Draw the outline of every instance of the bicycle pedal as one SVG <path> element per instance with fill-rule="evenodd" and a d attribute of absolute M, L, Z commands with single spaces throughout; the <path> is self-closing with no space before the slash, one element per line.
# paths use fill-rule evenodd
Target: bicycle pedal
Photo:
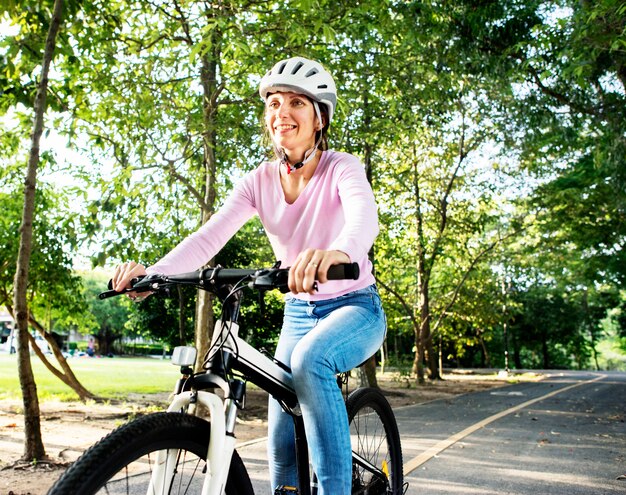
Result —
<path fill-rule="evenodd" d="M 298 495 L 298 491 L 296 487 L 290 486 L 280 485 L 282 486 L 278 486 L 275 490 L 274 495 Z"/>

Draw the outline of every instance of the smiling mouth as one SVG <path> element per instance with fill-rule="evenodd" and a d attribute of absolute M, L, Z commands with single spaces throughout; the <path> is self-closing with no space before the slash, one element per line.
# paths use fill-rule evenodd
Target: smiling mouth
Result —
<path fill-rule="evenodd" d="M 273 128 L 277 131 L 286 131 L 291 130 L 296 128 L 296 126 L 294 125 L 285 124 L 281 124 L 276 126 Z"/>

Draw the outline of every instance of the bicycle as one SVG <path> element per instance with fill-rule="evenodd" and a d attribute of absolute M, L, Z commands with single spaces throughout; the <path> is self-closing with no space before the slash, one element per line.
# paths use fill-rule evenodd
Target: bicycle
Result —
<path fill-rule="evenodd" d="M 173 276 L 153 275 L 134 280 L 131 288 L 120 293 L 110 290 L 99 295 L 101 299 L 131 292 L 166 293 L 177 285 L 192 286 L 213 292 L 222 301 L 222 311 L 200 373 L 192 372 L 198 354 L 194 347 L 175 347 L 171 362 L 180 367 L 182 376 L 177 381 L 172 401 L 166 412 L 148 414 L 119 427 L 88 449 L 57 481 L 49 491 L 49 495 L 89 495 L 99 493 L 144 493 L 151 494 L 200 493 L 204 495 L 245 495 L 255 493 L 248 473 L 235 447 L 235 427 L 238 410 L 245 406 L 246 385 L 248 381 L 271 394 L 294 419 L 300 492 L 291 487 L 276 488 L 276 494 L 316 495 L 316 475 L 310 472 L 306 436 L 289 368 L 272 357 L 257 350 L 238 336 L 238 319 L 243 289 L 247 287 L 263 292 L 274 289 L 287 292 L 288 269 L 277 266 L 268 269 L 228 269 L 217 267 Z M 403 493 L 402 456 L 398 428 L 390 405 L 378 389 L 360 388 L 347 395 L 346 404 L 350 425 L 353 450 L 352 494 L 399 495 Z M 358 264 L 331 266 L 328 279 L 358 278 Z M 210 414 L 210 422 L 195 415 L 197 404 L 202 404 Z"/>

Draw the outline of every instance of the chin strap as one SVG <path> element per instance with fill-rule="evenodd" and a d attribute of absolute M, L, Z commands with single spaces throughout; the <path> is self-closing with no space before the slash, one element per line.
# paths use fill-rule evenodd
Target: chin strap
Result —
<path fill-rule="evenodd" d="M 288 155 L 286 154 L 285 150 L 281 148 L 276 150 L 278 155 L 279 155 L 281 164 L 287 168 L 287 173 L 288 175 L 297 170 L 301 168 L 314 158 L 319 144 L 319 139 L 313 147 L 305 153 L 305 158 L 301 161 L 297 163 L 292 165 L 289 161 Z"/>
<path fill-rule="evenodd" d="M 320 128 L 318 139 L 312 148 L 305 152 L 304 159 L 297 163 L 292 165 L 289 161 L 289 157 L 283 148 L 274 147 L 276 153 L 279 157 L 281 165 L 286 166 L 288 175 L 301 168 L 314 158 L 322 139 L 322 133 Z M 314 101 L 313 103 L 319 123 L 323 122 L 322 121 L 318 103 Z"/>

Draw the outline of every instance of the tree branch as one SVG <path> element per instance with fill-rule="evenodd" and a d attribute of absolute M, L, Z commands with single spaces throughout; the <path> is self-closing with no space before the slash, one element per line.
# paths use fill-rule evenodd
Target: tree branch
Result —
<path fill-rule="evenodd" d="M 441 217 L 437 234 L 433 247 L 427 270 L 428 277 L 430 277 L 430 273 L 435 262 L 440 245 L 443 239 L 443 234 L 447 225 L 447 207 L 452 188 L 464 161 L 468 154 L 465 148 L 465 139 L 466 125 L 464 109 L 461 104 L 462 123 L 461 134 L 459 141 L 459 148 L 457 164 L 449 179 L 444 193 L 440 201 L 440 215 Z"/>
<path fill-rule="evenodd" d="M 376 282 L 382 286 L 386 290 L 396 297 L 396 298 L 405 309 L 415 329 L 419 328 L 419 323 L 416 319 L 412 309 L 402 296 L 394 289 L 383 282 L 382 279 L 375 275 Z"/>
<path fill-rule="evenodd" d="M 438 331 L 440 326 L 449 313 L 450 309 L 455 303 L 462 288 L 469 276 L 480 260 L 481 260 L 489 253 L 499 245 L 509 238 L 516 236 L 526 229 L 521 229 L 512 232 L 496 240 L 481 251 L 471 262 L 468 268 L 463 275 L 463 276 L 454 289 L 453 295 L 435 321 L 432 328 L 432 332 L 429 338 L 431 341 Z"/>
<path fill-rule="evenodd" d="M 542 81 L 536 69 L 529 63 L 528 66 L 530 74 L 534 82 L 541 92 L 553 98 L 560 103 L 569 107 L 576 111 L 590 115 L 596 116 L 602 116 L 602 112 L 592 108 L 584 107 L 574 102 L 565 95 L 545 85 Z"/>

